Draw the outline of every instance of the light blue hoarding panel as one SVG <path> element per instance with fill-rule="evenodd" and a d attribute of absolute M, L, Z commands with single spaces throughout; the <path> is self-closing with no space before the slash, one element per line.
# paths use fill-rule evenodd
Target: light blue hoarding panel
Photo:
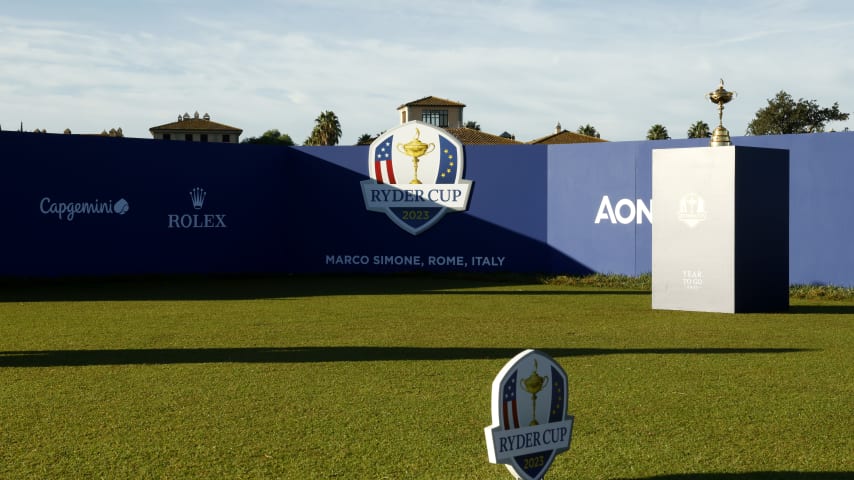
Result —
<path fill-rule="evenodd" d="M 707 146 L 707 139 L 667 140 L 552 146 L 549 151 L 549 243 L 555 250 L 574 257 L 595 271 L 630 274 L 650 272 L 651 230 L 647 218 L 633 221 L 629 203 L 633 198 L 649 206 L 654 220 L 654 203 L 651 197 L 651 158 L 653 149 Z M 821 134 L 736 137 L 732 141 L 736 145 L 790 150 L 790 263 L 790 284 L 824 283 L 854 287 L 854 197 L 850 193 L 854 170 L 854 131 Z M 615 222 L 602 220 L 597 225 L 593 219 L 599 214 L 605 194 L 609 199 Z M 623 205 L 618 209 L 616 204 L 621 201 Z"/>
<path fill-rule="evenodd" d="M 549 244 L 564 255 L 571 256 L 595 272 L 637 275 L 651 271 L 651 222 L 653 218 L 651 198 L 651 152 L 653 148 L 669 148 L 682 147 L 693 142 L 620 142 L 567 145 L 554 145 L 549 147 Z"/>
<path fill-rule="evenodd" d="M 834 132 L 821 134 L 783 135 L 734 138 L 733 143 L 738 145 L 786 149 L 790 150 L 790 263 L 790 283 L 795 284 L 821 283 L 854 287 L 854 198 L 851 187 L 854 182 L 854 132 Z"/>
<path fill-rule="evenodd" d="M 850 193 L 854 175 L 854 132 L 833 132 L 819 134 L 779 135 L 734 137 L 733 145 L 790 150 L 789 230 L 789 284 L 829 284 L 854 287 L 854 217 L 854 196 Z M 631 142 L 644 146 L 657 143 L 653 148 L 675 148 L 707 145 L 706 139 L 657 142 Z M 761 181 L 754 188 L 763 189 Z"/>

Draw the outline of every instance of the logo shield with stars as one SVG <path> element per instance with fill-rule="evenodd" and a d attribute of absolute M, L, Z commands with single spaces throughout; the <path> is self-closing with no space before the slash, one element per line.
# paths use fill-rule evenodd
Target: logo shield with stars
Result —
<path fill-rule="evenodd" d="M 496 376 L 492 385 L 492 425 L 485 428 L 489 462 L 504 464 L 517 479 L 532 480 L 541 480 L 551 465 L 556 455 L 569 449 L 574 417 L 567 414 L 568 396 L 568 382 L 566 373 L 552 358 L 543 352 L 535 350 L 525 350 L 509 361 Z"/>
<path fill-rule="evenodd" d="M 362 182 L 362 191 L 367 210 L 385 213 L 399 227 L 414 235 L 421 233 L 436 224 L 446 213 L 467 210 L 472 181 L 462 179 L 464 164 L 462 143 L 446 131 L 423 122 L 411 121 L 390 130 L 379 136 L 370 146 L 368 163 L 370 179 Z"/>

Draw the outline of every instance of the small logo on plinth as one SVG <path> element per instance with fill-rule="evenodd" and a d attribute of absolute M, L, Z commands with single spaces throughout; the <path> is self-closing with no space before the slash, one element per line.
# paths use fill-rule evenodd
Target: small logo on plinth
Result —
<path fill-rule="evenodd" d="M 685 195 L 680 199 L 678 219 L 687 225 L 691 228 L 695 227 L 700 223 L 706 220 L 705 200 L 699 195 L 695 193 L 690 193 Z"/>
<path fill-rule="evenodd" d="M 574 417 L 567 414 L 568 400 L 568 385 L 566 373 L 551 357 L 540 351 L 526 349 L 508 362 L 494 379 L 492 386 L 492 425 L 485 428 L 489 462 L 505 464 L 515 478 L 527 480 L 539 480 L 543 478 L 557 454 L 569 450 Z"/>
<path fill-rule="evenodd" d="M 381 134 L 370 146 L 368 163 L 370 180 L 361 181 L 366 210 L 385 213 L 396 225 L 413 235 L 419 234 L 433 226 L 447 213 L 463 211 L 467 208 L 472 182 L 462 178 L 464 163 L 463 147 L 459 140 L 444 130 L 419 121 L 411 121 Z"/>

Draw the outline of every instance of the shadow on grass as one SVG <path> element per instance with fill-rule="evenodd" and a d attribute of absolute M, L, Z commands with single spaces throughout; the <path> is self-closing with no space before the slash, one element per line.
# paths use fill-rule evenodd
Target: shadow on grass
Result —
<path fill-rule="evenodd" d="M 643 477 L 619 478 L 613 480 L 813 480 L 850 480 L 854 479 L 854 472 L 807 472 L 785 471 L 768 471 L 766 472 L 724 473 L 704 473 L 682 474 L 673 474 L 649 477 Z"/>
<path fill-rule="evenodd" d="M 798 314 L 832 314 L 843 315 L 847 314 L 849 315 L 854 314 L 854 305 L 796 305 L 789 307 L 789 313 Z"/>
<path fill-rule="evenodd" d="M 557 290 L 545 287 L 537 276 L 520 274 L 419 274 L 253 276 L 187 276 L 17 280 L 0 278 L 0 302 L 65 301 L 184 300 L 237 300 L 349 295 L 446 294 L 555 295 L 599 294 L 616 295 L 651 295 L 648 291 L 589 288 L 583 289 L 578 288 Z M 526 286 L 524 290 L 507 289 L 513 285 Z M 502 288 L 494 291 L 482 290 L 491 287 Z"/>
<path fill-rule="evenodd" d="M 167 349 L 65 350 L 25 351 L 10 351 L 0 352 L 0 367 L 44 367 L 109 365 L 235 363 L 299 363 L 322 362 L 478 360 L 507 359 L 521 352 L 520 348 L 388 347 L 370 347 L 346 346 L 342 347 L 286 347 Z M 809 351 L 805 349 L 785 348 L 700 348 L 624 349 L 568 348 L 564 349 L 544 349 L 545 352 L 555 357 L 573 357 L 628 354 L 647 354 L 658 355 L 679 354 L 702 355 L 729 354 L 779 354 Z"/>

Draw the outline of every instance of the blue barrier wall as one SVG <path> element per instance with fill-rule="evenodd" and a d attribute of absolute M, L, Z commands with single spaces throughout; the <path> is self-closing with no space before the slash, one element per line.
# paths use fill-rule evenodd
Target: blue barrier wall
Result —
<path fill-rule="evenodd" d="M 434 271 L 501 271 L 581 274 L 595 272 L 638 274 L 651 270 L 651 149 L 704 146 L 705 139 L 545 146 L 466 146 L 464 178 L 474 181 L 467 212 L 448 213 L 438 224 L 416 236 L 406 233 L 381 213 L 366 211 L 359 182 L 368 178 L 368 147 L 285 147 L 174 142 L 82 136 L 0 132 L 0 209 L 4 217 L 0 277 L 23 277 L 197 273 L 276 273 Z M 854 285 L 854 208 L 849 185 L 854 175 L 854 133 L 736 137 L 735 145 L 790 149 L 790 282 Z"/>
<path fill-rule="evenodd" d="M 699 147 L 708 145 L 706 139 L 626 142 L 608 144 L 551 146 L 549 152 L 549 244 L 563 254 L 572 256 L 593 271 L 636 275 L 651 271 L 651 224 L 648 218 L 635 213 L 628 206 L 631 201 L 651 206 L 651 158 L 653 149 Z M 789 201 L 790 223 L 790 283 L 824 283 L 848 286 L 854 285 L 854 200 L 850 192 L 854 171 L 854 132 L 837 132 L 824 134 L 739 137 L 732 139 L 735 145 L 784 149 L 790 150 L 790 190 Z M 594 223 L 602 203 L 602 196 L 607 196 L 614 209 L 613 221 L 604 219 Z M 616 206 L 621 200 L 624 205 L 617 211 Z"/>
<path fill-rule="evenodd" d="M 476 180 L 467 212 L 448 214 L 435 226 L 416 236 L 401 229 L 380 213 L 366 211 L 359 183 L 367 177 L 368 153 L 365 147 L 306 147 L 292 149 L 287 162 L 294 173 L 289 184 L 288 218 L 297 242 L 290 264 L 292 271 L 300 272 L 433 270 L 438 271 L 543 271 L 548 268 L 550 256 L 547 240 L 545 181 L 546 177 L 546 148 L 541 146 L 521 146 L 511 149 L 484 146 L 466 148 L 465 178 Z"/>

